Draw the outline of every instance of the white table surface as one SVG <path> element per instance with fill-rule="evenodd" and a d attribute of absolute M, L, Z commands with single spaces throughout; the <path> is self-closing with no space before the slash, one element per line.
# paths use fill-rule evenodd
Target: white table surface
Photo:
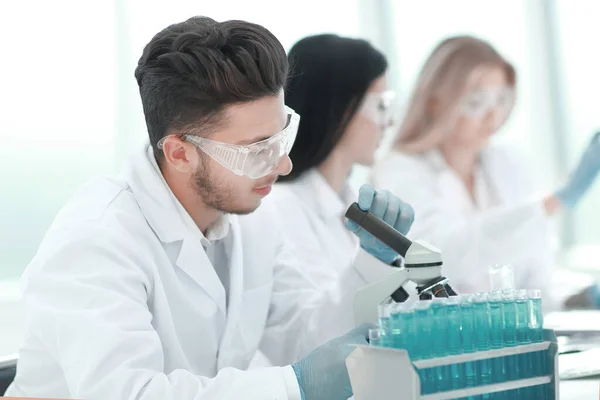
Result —
<path fill-rule="evenodd" d="M 570 380 L 560 382 L 560 400 L 598 400 L 599 398 L 600 379 L 594 379 Z"/>

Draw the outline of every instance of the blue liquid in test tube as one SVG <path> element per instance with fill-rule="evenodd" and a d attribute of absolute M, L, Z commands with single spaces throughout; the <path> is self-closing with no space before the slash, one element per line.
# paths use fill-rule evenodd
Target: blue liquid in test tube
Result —
<path fill-rule="evenodd" d="M 397 349 L 405 349 L 407 336 L 405 334 L 406 327 L 403 312 L 402 314 L 403 303 L 390 304 L 389 327 L 391 340 L 390 341 L 390 346 Z"/>
<path fill-rule="evenodd" d="M 531 344 L 531 340 L 529 336 L 529 315 L 527 291 L 525 290 L 518 290 L 516 293 L 517 321 L 517 341 L 519 345 L 526 345 Z M 535 353 L 526 353 L 519 356 L 518 360 L 519 363 L 520 379 L 532 378 L 533 361 Z M 535 387 L 529 387 L 521 389 L 520 393 L 524 399 L 535 398 Z"/>
<path fill-rule="evenodd" d="M 517 318 L 516 293 L 514 289 L 506 289 L 502 291 L 502 296 L 504 320 L 504 346 L 509 347 L 513 347 L 517 345 Z M 519 369 L 518 356 L 505 356 L 507 380 L 514 380 L 519 379 L 520 374 Z"/>
<path fill-rule="evenodd" d="M 447 327 L 448 355 L 457 355 L 463 353 L 461 339 L 461 316 L 460 299 L 454 296 L 447 299 L 446 303 L 447 321 Z M 465 373 L 464 368 L 464 364 L 453 364 L 449 366 L 451 382 L 450 387 L 453 390 L 463 388 L 466 386 L 464 380 Z"/>
<path fill-rule="evenodd" d="M 462 348 L 464 353 L 472 353 L 477 352 L 475 330 L 475 314 L 473 304 L 473 296 L 470 295 L 460 297 L 461 317 L 461 338 Z M 474 387 L 477 385 L 478 373 L 478 362 L 467 362 L 464 364 L 465 372 L 465 388 Z M 481 396 L 471 396 L 466 398 L 466 400 L 477 400 L 481 398 Z"/>
<path fill-rule="evenodd" d="M 501 292 L 496 291 L 490 293 L 488 300 L 490 311 L 490 345 L 491 349 L 500 349 L 504 347 L 504 326 L 503 297 Z M 507 380 L 505 357 L 497 357 L 492 359 L 492 375 L 494 383 L 501 383 Z M 494 394 L 490 397 L 495 400 L 506 400 L 505 392 L 499 392 Z"/>
<path fill-rule="evenodd" d="M 543 318 L 541 292 L 540 290 L 527 290 L 529 314 L 529 335 L 532 343 L 538 343 L 543 342 Z M 548 369 L 547 356 L 546 352 L 537 352 L 533 354 L 533 376 L 542 376 L 548 374 Z M 546 399 L 547 393 L 545 385 L 533 387 L 535 388 L 535 399 Z"/>
<path fill-rule="evenodd" d="M 475 341 L 477 351 L 485 351 L 490 350 L 491 346 L 490 341 L 490 311 L 489 304 L 487 300 L 488 296 L 484 293 L 474 294 L 472 298 L 473 305 Z M 491 360 L 487 359 L 476 361 L 478 374 L 477 377 L 477 385 L 487 385 L 491 384 Z M 484 394 L 475 398 L 479 399 L 491 399 L 490 394 Z"/>
<path fill-rule="evenodd" d="M 417 328 L 415 322 L 415 315 L 414 311 L 415 303 L 413 302 L 406 302 L 408 303 L 403 303 L 403 307 L 400 307 L 400 312 L 402 316 L 405 328 L 404 330 L 405 340 L 405 348 L 409 354 L 409 356 L 411 359 L 416 352 L 417 341 L 418 337 L 418 333 Z"/>
<path fill-rule="evenodd" d="M 446 327 L 447 327 L 447 298 L 434 298 L 430 307 L 431 313 L 433 320 L 432 332 L 433 340 L 434 357 L 443 357 L 448 355 L 448 347 L 449 345 Z M 446 391 L 451 389 L 451 384 L 450 379 L 451 375 L 450 370 L 450 366 L 441 366 L 439 367 L 435 367 L 437 382 L 436 391 Z"/>
<path fill-rule="evenodd" d="M 416 354 L 415 359 L 428 359 L 434 356 L 432 343 L 433 339 L 432 332 L 432 328 L 433 320 L 430 309 L 431 301 L 420 301 L 415 304 L 415 308 L 413 321 L 418 331 L 418 340 L 415 341 L 415 352 Z M 435 393 L 436 388 L 436 377 L 434 369 L 430 368 L 426 369 L 422 369 L 418 371 L 421 382 L 421 394 L 427 394 Z"/>

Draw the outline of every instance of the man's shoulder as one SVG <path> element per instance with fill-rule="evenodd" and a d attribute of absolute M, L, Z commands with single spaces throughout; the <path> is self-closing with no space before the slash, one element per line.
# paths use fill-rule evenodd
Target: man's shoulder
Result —
<path fill-rule="evenodd" d="M 125 181 L 110 177 L 97 177 L 87 183 L 76 191 L 63 207 L 59 213 L 59 217 L 67 218 L 67 217 L 83 219 L 94 219 L 100 217 L 110 206 L 114 201 L 128 191 L 128 185 Z"/>
<path fill-rule="evenodd" d="M 85 238 L 98 238 L 102 236 L 114 236 L 120 238 L 138 235 L 144 229 L 150 230 L 133 193 L 126 182 L 117 178 L 100 177 L 93 180 L 78 190 L 59 212 L 46 235 L 44 242 L 69 241 L 79 241 Z"/>
<path fill-rule="evenodd" d="M 134 271 L 142 276 L 148 272 L 145 268 L 151 258 L 151 245 L 155 237 L 126 182 L 117 179 L 105 178 L 97 178 L 78 190 L 61 210 L 43 239 L 33 259 L 27 268 L 23 277 L 27 279 L 37 276 L 82 276 L 88 273 L 121 273 Z"/>

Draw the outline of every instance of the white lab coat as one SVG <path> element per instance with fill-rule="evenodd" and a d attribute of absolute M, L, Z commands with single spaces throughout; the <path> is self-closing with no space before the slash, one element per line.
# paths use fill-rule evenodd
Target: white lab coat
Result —
<path fill-rule="evenodd" d="M 294 372 L 290 366 L 245 370 L 259 347 L 277 366 L 290 364 L 324 341 L 348 330 L 352 324 L 350 304 L 355 290 L 370 281 L 368 270 L 347 269 L 336 286 L 327 292 L 318 289 L 303 273 L 275 217 L 267 206 L 246 217 L 229 216 L 229 233 L 231 236 L 229 293 L 225 291 L 201 244 L 203 236 L 167 186 L 149 148 L 145 148 L 134 159 L 119 179 L 98 179 L 79 192 L 58 215 L 23 278 L 26 315 L 26 335 L 21 349 L 16 380 L 6 394 L 13 396 L 75 398 L 90 400 L 149 399 L 175 400 L 198 399 L 299 399 L 299 391 Z"/>
<path fill-rule="evenodd" d="M 357 198 L 357 194 L 347 184 L 340 195 L 334 191 L 317 169 L 311 169 L 293 182 L 277 183 L 268 197 L 263 200 L 262 208 L 271 208 L 276 212 L 287 237 L 292 242 L 302 270 L 319 288 L 326 290 L 336 284 L 348 269 L 354 267 L 360 271 L 369 271 L 370 279 L 377 280 L 385 278 L 387 274 L 393 273 L 393 269 L 378 260 L 359 247 L 359 239 L 345 227 L 344 218 L 345 211 Z M 263 367 L 273 365 L 260 351 L 252 361 L 251 367 Z M 264 224 L 271 223 L 265 219 Z M 413 287 L 409 284 L 409 291 Z"/>
<path fill-rule="evenodd" d="M 311 278 L 314 282 L 322 288 L 327 288 L 338 280 L 340 275 L 354 264 L 359 248 L 359 239 L 344 226 L 344 216 L 346 209 L 358 198 L 349 187 L 345 187 L 341 196 L 333 190 L 318 170 L 313 169 L 306 172 L 293 182 L 279 183 L 275 185 L 271 194 L 266 200 L 266 205 L 276 207 L 287 235 L 292 242 L 302 263 L 302 268 Z"/>
<path fill-rule="evenodd" d="M 451 285 L 464 294 L 489 290 L 488 267 L 493 264 L 513 264 L 517 287 L 547 289 L 551 281 L 553 266 L 549 233 L 549 220 L 543 208 L 542 202 L 533 192 L 533 184 L 524 161 L 514 150 L 501 147 L 490 147 L 483 151 L 475 177 L 476 205 L 471 199 L 464 184 L 447 164 L 439 151 L 432 151 L 419 155 L 404 154 L 393 151 L 376 164 L 371 180 L 378 188 L 387 189 L 414 207 L 415 220 L 409 235 L 413 238 L 423 239 L 441 249 L 444 263 L 443 273 L 450 278 Z"/>

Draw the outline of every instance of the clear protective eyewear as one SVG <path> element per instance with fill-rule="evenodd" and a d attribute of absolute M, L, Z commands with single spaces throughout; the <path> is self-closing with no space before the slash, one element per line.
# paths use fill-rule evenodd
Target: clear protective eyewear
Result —
<path fill-rule="evenodd" d="M 508 114 L 514 103 L 514 89 L 507 87 L 501 87 L 499 88 L 495 88 L 476 90 L 469 93 L 463 98 L 460 105 L 461 113 L 466 116 L 472 118 L 484 118 L 490 111 L 499 110 L 505 116 Z"/>
<path fill-rule="evenodd" d="M 393 108 L 396 95 L 394 91 L 383 91 L 385 92 L 376 93 L 370 92 L 366 93 L 362 103 L 359 109 L 359 112 L 377 125 L 385 127 L 389 126 L 393 121 Z"/>
<path fill-rule="evenodd" d="M 182 139 L 193 144 L 214 160 L 235 174 L 241 176 L 245 176 L 251 179 L 259 179 L 268 175 L 276 168 L 283 156 L 289 155 L 297 134 L 300 117 L 295 111 L 286 106 L 287 122 L 283 130 L 267 139 L 248 145 L 240 145 L 225 143 L 189 134 L 182 135 Z M 165 137 L 159 141 L 158 148 L 162 150 Z"/>

